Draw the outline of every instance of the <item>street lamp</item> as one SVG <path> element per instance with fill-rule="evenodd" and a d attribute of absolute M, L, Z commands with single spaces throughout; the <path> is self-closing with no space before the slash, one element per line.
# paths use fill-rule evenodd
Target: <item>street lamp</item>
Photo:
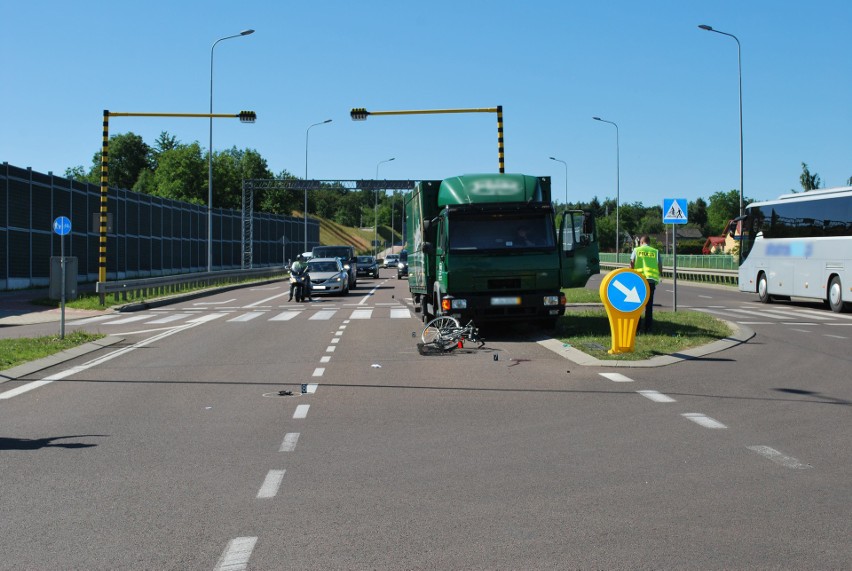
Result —
<path fill-rule="evenodd" d="M 307 252 L 308 234 L 308 222 L 307 218 L 308 204 L 308 191 L 307 187 L 308 171 L 308 148 L 309 132 L 312 127 L 325 124 L 332 122 L 332 119 L 328 119 L 324 121 L 310 125 L 306 130 L 305 159 L 305 178 L 306 184 L 304 192 L 304 209 L 303 213 L 304 221 L 304 239 L 303 252 Z"/>
<path fill-rule="evenodd" d="M 739 116 L 740 138 L 740 172 L 739 205 L 739 215 L 742 216 L 744 212 L 743 195 L 743 128 L 742 95 L 742 80 L 741 57 L 741 47 L 740 42 L 735 35 L 717 30 L 708 25 L 698 25 L 700 29 L 713 32 L 733 38 L 737 42 L 738 56 L 738 68 L 739 90 Z"/>
<path fill-rule="evenodd" d="M 565 202 L 566 208 L 568 201 L 568 169 L 567 164 L 565 161 L 558 159 L 554 157 L 548 157 L 552 160 L 562 163 L 565 169 Z"/>
<path fill-rule="evenodd" d="M 377 247 L 378 243 L 377 236 L 377 202 L 378 190 L 376 188 L 374 198 L 375 198 L 374 203 L 374 257 L 377 256 Z M 381 161 L 376 165 L 376 173 L 375 180 L 378 181 L 379 166 L 384 163 L 389 162 L 395 160 L 396 157 Z"/>
<path fill-rule="evenodd" d="M 619 263 L 620 259 L 620 234 L 619 219 L 620 197 L 620 168 L 619 145 L 619 136 L 618 125 L 614 122 L 603 119 L 599 117 L 593 117 L 594 120 L 610 124 L 616 127 L 616 147 L 617 169 L 617 191 L 616 214 L 616 263 Z"/>
<path fill-rule="evenodd" d="M 238 34 L 225 37 L 219 39 L 214 42 L 211 48 L 210 65 L 210 105 L 209 112 L 211 116 L 209 124 L 208 170 L 208 234 L 207 271 L 212 272 L 213 244 L 212 240 L 213 230 L 212 204 L 213 198 L 213 172 L 212 161 L 213 145 L 212 141 L 213 125 L 213 57 L 214 49 L 218 43 L 225 40 L 249 35 L 255 32 L 253 29 L 247 29 Z"/>

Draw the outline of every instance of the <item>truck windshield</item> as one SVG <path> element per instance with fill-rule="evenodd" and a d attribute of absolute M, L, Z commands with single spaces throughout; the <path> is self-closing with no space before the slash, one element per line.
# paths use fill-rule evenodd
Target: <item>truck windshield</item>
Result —
<path fill-rule="evenodd" d="M 505 250 L 514 251 L 550 249 L 555 248 L 554 226 L 550 215 L 522 216 L 515 214 L 494 213 L 494 214 L 463 216 L 453 217 L 449 222 L 449 250 L 454 251 L 484 251 Z"/>

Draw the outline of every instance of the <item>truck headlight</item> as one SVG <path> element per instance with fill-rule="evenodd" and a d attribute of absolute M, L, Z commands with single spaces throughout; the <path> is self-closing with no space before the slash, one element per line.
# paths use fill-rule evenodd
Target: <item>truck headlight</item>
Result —
<path fill-rule="evenodd" d="M 544 306 L 559 306 L 560 296 L 544 296 L 543 301 Z"/>
<path fill-rule="evenodd" d="M 451 301 L 451 305 L 452 309 L 466 309 L 467 307 L 467 303 L 466 299 L 452 299 Z"/>

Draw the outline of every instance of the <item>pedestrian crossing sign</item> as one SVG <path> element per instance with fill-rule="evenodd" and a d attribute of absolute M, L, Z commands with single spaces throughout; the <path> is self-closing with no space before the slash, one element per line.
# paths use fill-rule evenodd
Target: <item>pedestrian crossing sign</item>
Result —
<path fill-rule="evenodd" d="M 663 224 L 685 224 L 688 222 L 687 215 L 687 200 L 684 198 L 663 199 Z"/>

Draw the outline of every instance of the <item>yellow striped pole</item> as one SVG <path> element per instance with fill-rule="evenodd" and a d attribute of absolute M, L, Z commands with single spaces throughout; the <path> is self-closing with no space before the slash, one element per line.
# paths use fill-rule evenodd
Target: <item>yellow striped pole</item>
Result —
<path fill-rule="evenodd" d="M 498 153 L 499 173 L 505 173 L 504 158 L 503 122 L 502 106 L 497 106 L 496 110 L 497 116 L 498 140 Z"/>
<path fill-rule="evenodd" d="M 109 110 L 104 110 L 103 115 L 102 149 L 100 191 L 99 241 L 99 262 L 98 281 L 102 283 L 106 283 L 107 224 L 108 176 L 108 163 L 109 153 L 108 149 L 109 133 L 109 118 L 110 114 Z M 101 306 L 105 304 L 105 293 L 101 290 L 100 297 Z"/>

